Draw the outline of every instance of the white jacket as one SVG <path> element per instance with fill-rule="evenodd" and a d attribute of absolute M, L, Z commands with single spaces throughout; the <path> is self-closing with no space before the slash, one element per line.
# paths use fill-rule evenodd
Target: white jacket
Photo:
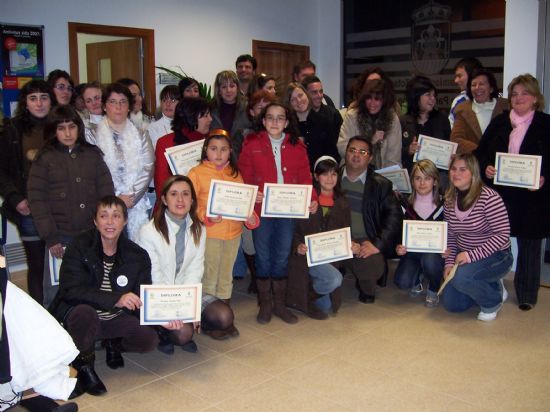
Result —
<path fill-rule="evenodd" d="M 191 231 L 192 221 L 189 214 L 186 219 L 187 226 L 184 259 L 179 271 L 176 275 L 176 254 L 175 249 L 176 239 L 175 237 L 179 226 L 166 217 L 170 241 L 168 245 L 161 233 L 157 231 L 152 220 L 143 226 L 141 228 L 136 241 L 139 245 L 147 251 L 151 260 L 152 268 L 152 282 L 156 285 L 176 285 L 201 283 L 204 270 L 204 257 L 206 237 L 206 231 L 204 227 L 202 228 L 200 240 L 198 245 L 195 244 Z"/>

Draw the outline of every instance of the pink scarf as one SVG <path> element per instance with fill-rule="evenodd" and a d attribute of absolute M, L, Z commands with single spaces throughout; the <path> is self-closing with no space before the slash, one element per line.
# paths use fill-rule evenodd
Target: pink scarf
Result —
<path fill-rule="evenodd" d="M 510 134 L 508 152 L 515 154 L 519 154 L 520 148 L 523 141 L 528 128 L 532 122 L 535 112 L 531 111 L 523 116 L 518 115 L 514 110 L 510 110 L 510 118 L 513 129 Z"/>

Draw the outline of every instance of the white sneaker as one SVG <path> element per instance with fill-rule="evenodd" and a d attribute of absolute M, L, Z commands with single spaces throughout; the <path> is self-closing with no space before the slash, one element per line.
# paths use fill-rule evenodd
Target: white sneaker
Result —
<path fill-rule="evenodd" d="M 486 312 L 480 311 L 477 317 L 477 319 L 481 321 L 488 322 L 492 321 L 496 319 L 498 313 L 502 307 L 502 305 L 500 305 L 500 307 L 493 312 Z"/>
<path fill-rule="evenodd" d="M 422 294 L 423 292 L 423 287 L 422 283 L 419 283 L 411 288 L 409 291 L 409 296 L 414 298 Z"/>
<path fill-rule="evenodd" d="M 506 302 L 509 296 L 509 294 L 504 285 L 504 283 L 503 279 L 500 280 L 502 287 L 503 291 L 502 296 L 502 301 L 503 303 Z"/>

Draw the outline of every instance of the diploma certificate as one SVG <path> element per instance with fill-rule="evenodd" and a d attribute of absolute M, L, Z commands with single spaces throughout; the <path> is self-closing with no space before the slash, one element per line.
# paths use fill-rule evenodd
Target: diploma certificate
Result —
<path fill-rule="evenodd" d="M 172 173 L 172 174 L 187 175 L 190 169 L 196 166 L 200 163 L 201 154 L 204 141 L 204 140 L 197 141 L 168 148 L 165 151 L 165 156 Z"/>
<path fill-rule="evenodd" d="M 62 262 L 62 259 L 54 257 L 51 253 L 48 253 L 49 259 L 49 268 L 51 281 L 51 285 L 59 285 L 59 273 Z"/>
<path fill-rule="evenodd" d="M 218 180 L 212 180 L 210 186 L 207 204 L 206 216 L 211 217 L 221 216 L 223 218 L 240 221 L 246 221 L 253 213 L 258 187 L 256 186 Z"/>
<path fill-rule="evenodd" d="M 305 243 L 308 249 L 306 254 L 307 262 L 309 267 L 347 259 L 354 257 L 351 248 L 351 235 L 350 226 L 346 228 L 305 236 Z"/>
<path fill-rule="evenodd" d="M 187 285 L 140 285 L 140 297 L 142 304 L 140 311 L 140 325 L 161 325 L 173 320 L 179 320 L 187 323 L 200 321 L 201 315 L 202 284 L 191 284 Z"/>
<path fill-rule="evenodd" d="M 405 220 L 403 222 L 403 245 L 407 248 L 407 252 L 432 253 L 444 253 L 447 246 L 447 222 L 431 221 Z"/>
<path fill-rule="evenodd" d="M 413 158 L 414 162 L 425 159 L 431 160 L 439 169 L 448 170 L 452 155 L 456 153 L 458 144 L 457 143 L 431 137 L 420 134 L 418 139 L 419 149 L 415 154 Z"/>
<path fill-rule="evenodd" d="M 271 183 L 264 183 L 264 196 L 262 204 L 261 215 L 263 217 L 292 218 L 309 218 L 309 207 L 311 199 L 312 185 L 273 184 Z"/>
<path fill-rule="evenodd" d="M 407 169 L 396 169 L 398 170 L 382 171 L 377 172 L 388 179 L 392 182 L 394 191 L 398 191 L 402 193 L 411 193 L 412 189 L 409 176 Z"/>
<path fill-rule="evenodd" d="M 538 189 L 540 182 L 542 156 L 526 155 L 503 153 L 497 152 L 495 162 L 496 173 L 494 177 L 494 184 L 499 185 L 510 186 L 529 189 Z"/>

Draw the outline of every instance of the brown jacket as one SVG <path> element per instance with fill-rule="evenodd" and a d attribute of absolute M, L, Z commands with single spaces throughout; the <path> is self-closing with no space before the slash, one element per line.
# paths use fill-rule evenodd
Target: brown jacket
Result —
<path fill-rule="evenodd" d="M 307 308 L 307 301 L 310 282 L 306 256 L 298 255 L 296 252 L 297 247 L 300 243 L 304 243 L 304 236 L 317 233 L 350 227 L 351 223 L 351 219 L 349 203 L 343 195 L 335 200 L 334 205 L 327 216 L 323 217 L 321 205 L 319 207 L 316 214 L 311 215 L 309 219 L 300 219 L 296 225 L 294 235 L 293 244 L 289 260 L 287 295 L 286 305 L 305 312 Z M 332 263 L 335 267 L 339 268 L 342 261 Z"/>
<path fill-rule="evenodd" d="M 472 101 L 468 100 L 459 104 L 455 110 L 455 119 L 451 134 L 451 141 L 458 143 L 457 153 L 472 153 L 477 147 L 481 139 L 482 133 L 480 126 L 475 113 L 472 109 Z M 509 109 L 509 104 L 507 99 L 503 98 L 497 98 L 496 104 L 491 116 L 491 120 L 504 111 Z"/>
<path fill-rule="evenodd" d="M 97 147 L 87 144 L 77 145 L 70 153 L 66 147 L 57 144 L 43 149 L 32 164 L 27 185 L 28 200 L 35 225 L 41 238 L 45 241 L 48 247 L 61 243 L 64 236 L 73 236 L 84 230 L 91 229 L 93 225 L 93 211 L 98 200 L 105 196 L 115 194 L 111 175 L 103 159 L 101 151 Z"/>

